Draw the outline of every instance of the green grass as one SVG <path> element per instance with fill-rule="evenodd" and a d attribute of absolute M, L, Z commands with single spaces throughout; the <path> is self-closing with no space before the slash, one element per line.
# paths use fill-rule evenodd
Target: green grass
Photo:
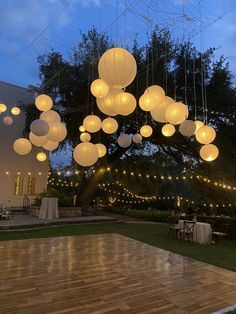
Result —
<path fill-rule="evenodd" d="M 167 237 L 168 227 L 166 224 L 148 224 L 140 223 L 136 224 L 114 223 L 104 223 L 102 224 L 88 224 L 73 226 L 63 226 L 22 231 L 0 232 L 0 241 L 8 240 L 52 237 L 74 235 L 96 234 L 105 233 L 117 233 L 146 243 L 158 247 L 187 256 L 192 258 L 235 271 L 236 271 L 236 241 L 234 240 L 228 241 L 227 246 L 223 242 L 213 245 L 203 245 L 187 243 L 176 239 Z"/>

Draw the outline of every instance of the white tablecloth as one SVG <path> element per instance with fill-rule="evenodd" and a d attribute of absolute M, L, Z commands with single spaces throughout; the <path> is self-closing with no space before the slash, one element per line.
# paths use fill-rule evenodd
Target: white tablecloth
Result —
<path fill-rule="evenodd" d="M 207 223 L 200 222 L 196 222 L 195 226 L 194 227 L 194 231 L 193 238 L 194 242 L 196 242 L 202 244 L 210 244 L 212 240 L 212 232 L 211 225 Z M 178 224 L 180 229 L 183 229 L 184 227 L 184 220 L 179 220 Z"/>
<path fill-rule="evenodd" d="M 58 209 L 58 199 L 53 197 L 45 197 L 43 198 L 42 199 L 41 206 L 39 214 L 39 218 L 42 219 L 48 219 L 59 218 Z"/>

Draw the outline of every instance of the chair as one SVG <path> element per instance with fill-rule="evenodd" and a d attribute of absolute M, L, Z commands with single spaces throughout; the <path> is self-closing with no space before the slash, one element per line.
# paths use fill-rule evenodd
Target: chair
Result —
<path fill-rule="evenodd" d="M 212 239 L 217 240 L 214 242 L 217 242 L 219 240 L 223 240 L 223 239 L 225 240 L 225 244 L 226 244 L 229 234 L 229 224 L 221 224 L 218 229 L 218 231 L 214 231 L 213 229 L 212 234 Z"/>
<path fill-rule="evenodd" d="M 169 217 L 169 224 L 168 237 L 172 234 L 177 238 L 178 238 L 180 227 L 179 229 L 178 220 L 176 217 Z"/>
<path fill-rule="evenodd" d="M 178 232 L 180 232 L 180 238 L 187 241 L 193 242 L 194 230 L 196 222 L 197 221 L 183 221 L 183 229 L 182 229 Z"/>

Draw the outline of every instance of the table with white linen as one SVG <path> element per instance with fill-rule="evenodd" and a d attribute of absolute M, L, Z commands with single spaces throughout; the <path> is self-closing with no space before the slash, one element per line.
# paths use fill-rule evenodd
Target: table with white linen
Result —
<path fill-rule="evenodd" d="M 42 199 L 41 206 L 39 214 L 39 218 L 42 219 L 50 219 L 59 218 L 58 207 L 58 199 L 54 197 L 45 197 L 43 198 Z"/>
<path fill-rule="evenodd" d="M 196 222 L 194 226 L 193 239 L 193 241 L 202 244 L 210 244 L 212 241 L 212 229 L 210 223 Z M 183 230 L 184 226 L 184 220 L 179 220 L 178 224 L 179 228 Z"/>

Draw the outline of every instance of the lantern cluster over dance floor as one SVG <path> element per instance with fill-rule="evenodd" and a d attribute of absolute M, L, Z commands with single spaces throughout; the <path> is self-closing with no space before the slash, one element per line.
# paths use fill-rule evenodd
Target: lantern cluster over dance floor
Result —
<path fill-rule="evenodd" d="M 8 125 L 6 126 L 12 125 L 14 121 L 12 117 L 9 115 L 5 115 L 7 116 L 4 116 L 2 120 L 3 124 Z M 19 108 L 15 106 L 11 108 L 11 114 L 14 116 L 18 116 L 21 112 L 20 108 Z M 5 112 L 7 111 L 7 107 L 4 103 L 0 103 L 0 115 Z"/>

